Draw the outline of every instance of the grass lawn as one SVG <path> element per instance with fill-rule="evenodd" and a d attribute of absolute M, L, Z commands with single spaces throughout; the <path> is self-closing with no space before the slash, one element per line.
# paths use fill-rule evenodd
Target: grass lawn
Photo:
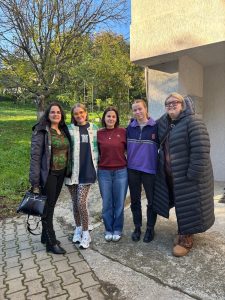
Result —
<path fill-rule="evenodd" d="M 25 191 L 30 187 L 29 182 L 30 143 L 32 127 L 36 122 L 36 110 L 35 106 L 19 105 L 15 104 L 12 102 L 1 102 L 0 103 L 0 219 L 16 215 L 16 209 Z M 94 114 L 89 114 L 90 121 L 96 119 L 99 115 L 92 113 Z M 70 113 L 68 110 L 67 115 L 67 122 L 70 122 Z"/>
<path fill-rule="evenodd" d="M 28 107 L 15 104 L 11 102 L 0 102 L 0 156 L 1 154 L 0 163 L 0 218 L 9 217 L 15 214 L 15 210 L 24 192 L 29 186 L 28 180 L 30 147 L 31 127 L 36 121 L 36 114 L 35 107 Z"/>

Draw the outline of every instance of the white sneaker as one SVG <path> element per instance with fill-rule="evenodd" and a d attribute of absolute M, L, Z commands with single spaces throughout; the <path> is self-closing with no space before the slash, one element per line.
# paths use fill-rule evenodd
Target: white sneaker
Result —
<path fill-rule="evenodd" d="M 75 228 L 74 233 L 73 239 L 72 241 L 77 244 L 78 243 L 80 243 L 82 238 L 82 226 L 79 226 Z"/>
<path fill-rule="evenodd" d="M 112 237 L 112 241 L 116 242 L 120 240 L 121 239 L 121 235 L 114 234 Z"/>
<path fill-rule="evenodd" d="M 80 245 L 79 247 L 83 249 L 87 249 L 88 248 L 91 241 L 91 239 L 88 229 L 87 231 L 83 231 L 82 235 L 82 239 L 81 240 Z"/>
<path fill-rule="evenodd" d="M 108 242 L 112 240 L 113 236 L 111 233 L 106 233 L 105 236 L 105 240 Z"/>

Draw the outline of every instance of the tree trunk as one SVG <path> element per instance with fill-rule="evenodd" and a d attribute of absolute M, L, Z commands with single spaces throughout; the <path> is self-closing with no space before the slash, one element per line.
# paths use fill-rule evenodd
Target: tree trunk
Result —
<path fill-rule="evenodd" d="M 41 94 L 43 95 L 37 95 L 37 120 L 38 120 L 43 116 L 45 109 L 45 95 Z"/>

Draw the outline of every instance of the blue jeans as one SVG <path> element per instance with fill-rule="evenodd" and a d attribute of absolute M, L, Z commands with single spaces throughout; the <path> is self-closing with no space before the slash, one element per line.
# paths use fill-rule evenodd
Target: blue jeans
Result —
<path fill-rule="evenodd" d="M 128 183 L 127 168 L 116 170 L 98 170 L 98 179 L 100 191 L 103 200 L 102 217 L 104 222 L 105 228 L 106 233 L 117 234 L 121 234 L 123 229 L 124 217 L 124 203 L 127 193 Z"/>

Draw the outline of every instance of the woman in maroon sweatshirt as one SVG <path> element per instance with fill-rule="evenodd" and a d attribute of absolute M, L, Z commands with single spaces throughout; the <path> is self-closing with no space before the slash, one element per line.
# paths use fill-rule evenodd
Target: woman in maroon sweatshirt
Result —
<path fill-rule="evenodd" d="M 105 240 L 115 242 L 120 240 L 122 234 L 124 219 L 124 203 L 127 192 L 128 183 L 127 176 L 127 163 L 125 154 L 126 150 L 126 130 L 123 128 L 119 128 L 119 117 L 117 109 L 113 107 L 108 107 L 104 112 L 102 118 L 102 124 L 103 128 L 98 131 L 97 137 L 99 150 L 98 179 L 100 191 L 103 201 L 102 215 L 105 227 Z"/>

